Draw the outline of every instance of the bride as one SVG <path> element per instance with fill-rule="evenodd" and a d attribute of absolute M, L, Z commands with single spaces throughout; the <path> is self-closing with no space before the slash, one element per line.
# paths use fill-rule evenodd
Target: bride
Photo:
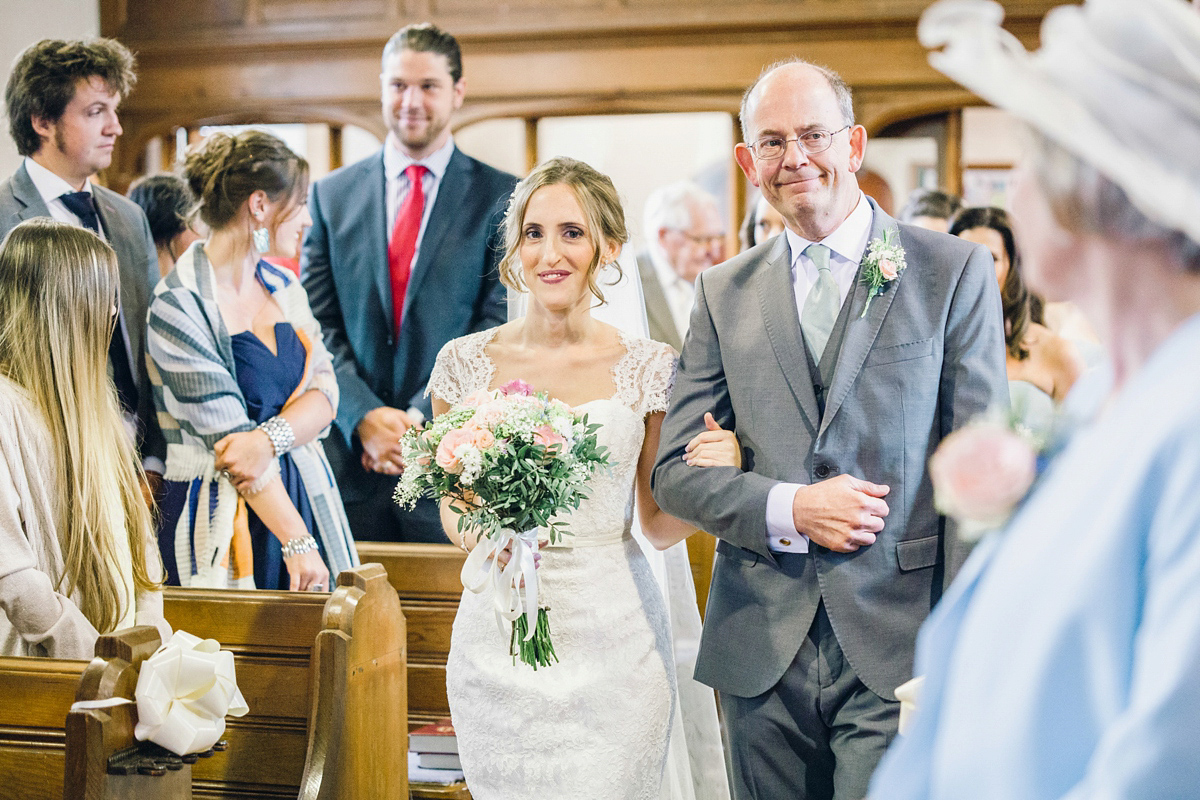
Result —
<path fill-rule="evenodd" d="M 500 268 L 505 285 L 529 289 L 528 314 L 505 325 L 451 341 L 440 353 L 429 383 L 436 415 L 475 391 L 521 380 L 587 414 L 590 422 L 601 423 L 600 443 L 608 448 L 611 469 L 592 478 L 588 499 L 569 517 L 569 537 L 542 551 L 539 594 L 548 606 L 558 664 L 539 671 L 514 661 L 494 618 L 490 596 L 464 592 L 454 626 L 447 669 L 448 694 L 466 779 L 475 798 L 580 798 L 648 800 L 659 797 L 676 694 L 668 612 L 645 557 L 630 533 L 635 496 L 643 533 L 660 549 L 673 545 L 695 529 L 659 510 L 650 493 L 649 480 L 675 370 L 675 354 L 668 346 L 630 336 L 591 317 L 591 307 L 604 294 L 595 277 L 602 266 L 614 261 L 627 237 L 620 201 L 610 180 L 582 162 L 561 158 L 545 162 L 516 187 L 505 221 L 506 252 Z M 737 465 L 740 459 L 733 435 L 714 431 L 697 438 L 689 457 L 696 463 Z M 473 533 L 458 534 L 456 513 L 444 506 L 443 524 L 450 539 L 468 550 L 476 544 Z"/>

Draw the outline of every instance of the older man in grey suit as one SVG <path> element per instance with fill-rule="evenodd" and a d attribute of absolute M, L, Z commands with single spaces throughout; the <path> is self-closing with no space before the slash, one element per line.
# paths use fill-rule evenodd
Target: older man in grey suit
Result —
<path fill-rule="evenodd" d="M 654 494 L 663 508 L 721 537 L 696 676 L 722 693 L 737 798 L 862 798 L 872 771 L 898 726 L 894 688 L 911 677 L 916 630 L 942 592 L 953 535 L 934 509 L 926 462 L 941 439 L 981 411 L 1007 401 L 1001 305 L 988 252 L 964 242 L 895 222 L 860 192 L 854 175 L 865 155 L 866 131 L 855 123 L 849 90 L 835 73 L 803 62 L 790 62 L 768 70 L 746 94 L 741 112 L 746 142 L 734 154 L 745 173 L 786 220 L 786 233 L 702 274 L 654 475 Z M 686 444 L 705 428 L 705 411 L 738 436 L 744 451 L 743 469 L 689 466 Z M 869 298 L 870 243 L 884 240 L 890 230 L 908 265 Z"/>
<path fill-rule="evenodd" d="M 136 81 L 132 54 L 121 44 L 108 38 L 88 41 L 43 40 L 29 47 L 19 56 L 8 79 L 5 96 L 11 135 L 25 161 L 0 187 L 0 238 L 24 220 L 43 216 L 94 230 L 111 245 L 117 254 L 120 276 L 119 317 L 109 351 L 109 362 L 123 411 L 154 489 L 163 472 L 166 446 L 158 424 L 144 353 L 148 299 L 159 276 L 156 252 L 146 217 L 137 204 L 91 181 L 95 174 L 110 165 L 115 142 L 121 131 L 116 106 Z"/>
<path fill-rule="evenodd" d="M 694 299 L 694 281 L 702 271 L 721 261 L 723 257 L 724 232 L 716 198 L 691 181 L 681 181 L 657 188 L 647 199 L 644 212 L 644 232 L 647 242 L 646 250 L 638 254 L 637 261 L 651 338 L 669 344 L 677 350 L 682 348 Z"/>

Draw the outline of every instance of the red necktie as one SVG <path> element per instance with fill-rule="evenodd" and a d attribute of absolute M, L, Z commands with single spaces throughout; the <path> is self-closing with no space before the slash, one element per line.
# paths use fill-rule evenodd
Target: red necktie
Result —
<path fill-rule="evenodd" d="M 424 212 L 425 199 L 422 180 L 427 168 L 413 163 L 404 171 L 410 183 L 410 188 L 397 214 L 388 249 L 389 267 L 392 291 L 395 334 L 399 334 L 403 313 L 405 296 L 411 273 L 412 262 Z"/>

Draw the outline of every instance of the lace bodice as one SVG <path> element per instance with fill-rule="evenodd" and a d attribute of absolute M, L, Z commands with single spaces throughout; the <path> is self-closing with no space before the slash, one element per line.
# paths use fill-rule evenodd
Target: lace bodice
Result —
<path fill-rule="evenodd" d="M 615 392 L 612 397 L 595 399 L 574 407 L 574 411 L 586 413 L 590 422 L 600 424 L 599 443 L 608 448 L 610 469 L 595 475 L 590 485 L 587 499 L 566 520 L 570 534 L 563 542 L 567 547 L 614 542 L 627 535 L 632 518 L 634 476 L 644 439 L 646 414 L 666 410 L 674 380 L 676 361 L 673 350 L 668 345 L 620 334 L 626 352 L 611 369 Z M 495 328 L 452 340 L 439 353 L 429 381 L 429 391 L 452 406 L 472 393 L 490 387 L 497 369 L 486 349 L 496 334 Z"/>

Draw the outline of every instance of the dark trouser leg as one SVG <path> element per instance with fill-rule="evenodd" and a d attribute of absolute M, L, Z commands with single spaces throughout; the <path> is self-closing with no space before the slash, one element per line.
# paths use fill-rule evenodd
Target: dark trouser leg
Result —
<path fill-rule="evenodd" d="M 400 508 L 392 499 L 392 490 L 397 479 L 392 477 L 389 481 L 374 481 L 381 484 L 379 490 L 356 502 L 346 501 L 344 507 L 354 538 L 359 541 L 429 542 L 443 544 L 450 544 L 441 527 L 437 505 L 429 500 L 421 500 L 412 511 Z"/>
<path fill-rule="evenodd" d="M 722 693 L 721 700 L 729 733 L 735 800 L 860 800 L 865 797 L 869 778 L 896 730 L 899 703 L 883 700 L 864 686 L 845 660 L 822 605 L 808 634 L 789 669 L 777 685 L 760 697 L 741 698 Z"/>
<path fill-rule="evenodd" d="M 822 604 L 813 627 L 819 628 L 819 649 L 831 679 L 828 686 L 823 686 L 820 693 L 822 716 L 828 728 L 828 740 L 834 763 L 833 786 L 835 800 L 859 800 L 866 797 L 870 778 L 888 746 L 897 734 L 900 702 L 885 700 L 865 686 L 857 676 L 843 655 Z"/>

